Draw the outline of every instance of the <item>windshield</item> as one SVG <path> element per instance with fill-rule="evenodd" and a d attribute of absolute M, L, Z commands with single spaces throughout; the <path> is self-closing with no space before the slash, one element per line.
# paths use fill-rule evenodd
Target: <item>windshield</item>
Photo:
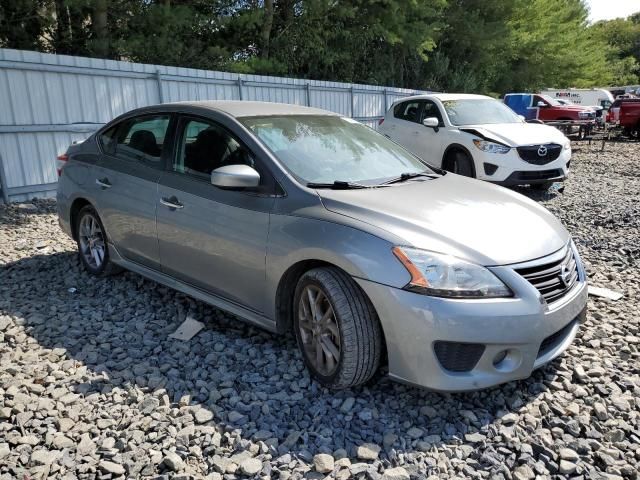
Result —
<path fill-rule="evenodd" d="M 352 119 L 335 116 L 296 115 L 292 116 L 249 117 L 238 119 L 263 142 L 289 171 L 304 183 L 331 183 L 335 181 L 368 184 L 377 184 L 405 173 L 418 173 L 428 169 L 427 165 L 405 150 L 382 135 Z"/>
<path fill-rule="evenodd" d="M 521 123 L 522 121 L 517 114 L 503 103 L 494 99 L 463 99 L 459 100 L 447 100 L 442 102 L 451 123 L 456 126 L 472 125 L 514 123 Z"/>
<path fill-rule="evenodd" d="M 541 98 L 548 103 L 553 106 L 561 106 L 561 103 L 557 100 L 547 95 L 540 95 Z"/>

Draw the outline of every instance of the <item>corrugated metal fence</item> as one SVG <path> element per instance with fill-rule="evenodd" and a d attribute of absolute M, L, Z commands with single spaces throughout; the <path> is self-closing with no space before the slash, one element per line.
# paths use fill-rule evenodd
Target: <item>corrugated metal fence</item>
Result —
<path fill-rule="evenodd" d="M 356 119 L 374 128 L 391 103 L 397 99 L 418 92 L 411 90 L 376 86 L 241 74 L 47 54 L 36 52 L 0 49 L 0 186 L 4 201 L 17 201 L 54 195 L 57 179 L 55 159 L 73 141 L 84 139 L 102 125 L 118 115 L 134 108 L 165 102 L 208 99 L 255 100 L 308 105 L 333 111 Z"/>

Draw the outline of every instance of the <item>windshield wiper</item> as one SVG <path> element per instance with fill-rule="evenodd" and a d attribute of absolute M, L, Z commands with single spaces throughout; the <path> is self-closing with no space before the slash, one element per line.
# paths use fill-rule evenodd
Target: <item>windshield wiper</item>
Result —
<path fill-rule="evenodd" d="M 432 173 L 422 172 L 413 172 L 409 173 L 403 173 L 399 176 L 384 182 L 379 185 L 387 185 L 395 183 L 403 182 L 417 177 L 423 177 L 438 178 L 440 175 Z"/>
<path fill-rule="evenodd" d="M 308 188 L 327 189 L 334 189 L 339 190 L 356 189 L 371 188 L 374 186 L 371 186 L 353 182 L 335 180 L 333 183 L 317 183 L 311 182 L 306 184 Z"/>

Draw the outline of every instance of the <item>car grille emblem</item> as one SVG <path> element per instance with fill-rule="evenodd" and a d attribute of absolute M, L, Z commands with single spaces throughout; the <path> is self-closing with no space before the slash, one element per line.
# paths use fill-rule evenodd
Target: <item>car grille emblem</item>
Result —
<path fill-rule="evenodd" d="M 568 268 L 567 265 L 562 265 L 561 270 L 559 276 L 560 280 L 561 280 L 565 287 L 568 287 L 570 283 L 571 277 L 571 273 Z"/>
<path fill-rule="evenodd" d="M 538 156 L 543 157 L 547 155 L 547 147 L 541 144 L 537 151 L 538 155 Z"/>

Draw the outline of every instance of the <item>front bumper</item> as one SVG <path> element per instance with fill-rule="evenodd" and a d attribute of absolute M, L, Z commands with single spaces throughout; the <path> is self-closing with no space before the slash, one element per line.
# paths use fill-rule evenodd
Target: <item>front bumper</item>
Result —
<path fill-rule="evenodd" d="M 509 286 L 515 294 L 514 298 L 471 300 L 460 300 L 430 297 L 360 279 L 356 280 L 370 298 L 380 318 L 386 341 L 390 376 L 400 381 L 439 391 L 461 391 L 474 390 L 529 377 L 533 371 L 561 354 L 571 343 L 586 312 L 587 286 L 583 266 L 579 264 L 579 280 L 569 292 L 559 300 L 547 305 L 535 287 L 508 266 L 494 267 L 490 269 Z M 455 344 L 481 344 L 484 348 L 471 370 L 462 372 L 444 368 L 434 346 L 444 342 Z M 503 361 L 496 362 L 506 351 Z"/>
<path fill-rule="evenodd" d="M 563 150 L 557 159 L 543 165 L 532 164 L 522 159 L 514 147 L 507 154 L 488 153 L 477 150 L 473 153 L 475 162 L 476 178 L 503 185 L 520 185 L 541 183 L 549 181 L 562 181 L 568 177 L 569 171 L 569 163 L 571 159 L 571 149 Z M 491 167 L 486 168 L 485 164 Z"/>

